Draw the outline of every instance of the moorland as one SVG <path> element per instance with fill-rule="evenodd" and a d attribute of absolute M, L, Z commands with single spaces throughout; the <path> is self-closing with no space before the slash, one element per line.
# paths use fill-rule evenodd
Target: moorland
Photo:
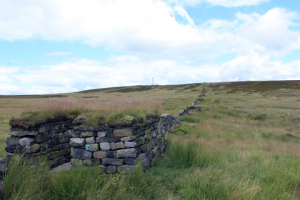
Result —
<path fill-rule="evenodd" d="M 197 103 L 202 106 L 202 112 L 192 111 L 187 115 L 181 118 L 182 123 L 174 128 L 167 136 L 167 151 L 163 159 L 157 160 L 154 167 L 145 173 L 139 168 L 133 173 L 129 175 L 118 174 L 114 175 L 100 175 L 99 170 L 82 168 L 74 170 L 51 173 L 43 163 L 35 169 L 29 170 L 25 166 L 16 170 L 10 170 L 4 180 L 4 193 L 7 199 L 300 199 L 300 81 L 252 81 L 250 82 L 206 83 L 204 88 L 206 92 L 205 101 Z M 202 84 L 187 84 L 185 85 L 151 86 L 139 86 L 99 89 L 66 94 L 50 95 L 0 96 L 0 157 L 4 157 L 5 141 L 9 127 L 8 120 L 12 117 L 22 117 L 36 122 L 42 116 L 50 116 L 48 110 L 69 110 L 71 105 L 75 105 L 79 111 L 75 113 L 79 116 L 90 117 L 90 123 L 93 124 L 93 119 L 99 116 L 89 110 L 95 108 L 102 111 L 101 117 L 109 121 L 123 116 L 119 112 L 140 117 L 153 112 L 157 114 L 168 113 L 178 116 L 178 111 L 191 104 L 202 92 Z M 111 117 L 107 112 L 119 113 Z M 35 113 L 45 113 L 40 115 Z"/>

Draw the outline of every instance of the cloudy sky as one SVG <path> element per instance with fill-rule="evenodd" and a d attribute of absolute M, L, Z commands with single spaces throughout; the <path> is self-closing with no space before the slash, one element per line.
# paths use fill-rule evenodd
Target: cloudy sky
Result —
<path fill-rule="evenodd" d="M 114 0 L 0 0 L 0 94 L 44 94 L 72 92 L 95 88 L 136 85 L 151 85 L 153 76 L 156 85 L 175 84 L 228 81 L 269 80 L 288 80 L 300 79 L 300 4 L 298 0 Z"/>

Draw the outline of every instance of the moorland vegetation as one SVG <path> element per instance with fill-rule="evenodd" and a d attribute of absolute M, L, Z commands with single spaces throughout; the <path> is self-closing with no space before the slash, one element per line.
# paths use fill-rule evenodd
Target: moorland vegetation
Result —
<path fill-rule="evenodd" d="M 246 82 L 205 84 L 206 95 L 205 101 L 200 103 L 202 107 L 202 112 L 191 111 L 191 115 L 184 116 L 180 125 L 174 128 L 167 137 L 167 151 L 164 158 L 156 161 L 155 167 L 143 174 L 141 167 L 129 175 L 118 174 L 112 175 L 104 175 L 94 168 L 80 168 L 54 173 L 48 170 L 47 165 L 41 164 L 29 170 L 25 165 L 17 168 L 12 167 L 4 179 L 4 192 L 6 197 L 10 199 L 300 199 L 300 93 L 300 81 L 270 81 L 268 82 Z M 162 86 L 142 86 L 85 91 L 81 93 L 65 94 L 68 101 L 94 100 L 103 104 L 119 99 L 123 102 L 129 102 L 133 99 L 144 99 L 155 104 L 144 110 L 140 116 L 154 111 L 153 106 L 161 113 L 167 112 L 178 116 L 178 111 L 194 101 L 202 91 L 202 87 L 199 83 L 190 85 Z M 0 120 L 1 151 L 4 158 L 5 137 L 7 137 L 8 121 L 11 115 L 19 116 L 26 111 L 36 109 L 38 104 L 43 105 L 45 99 L 37 98 L 6 98 L 0 98 L 1 113 Z M 29 104 L 33 99 L 35 103 Z M 92 103 L 86 107 L 95 105 Z M 86 114 L 82 112 L 78 116 Z"/>

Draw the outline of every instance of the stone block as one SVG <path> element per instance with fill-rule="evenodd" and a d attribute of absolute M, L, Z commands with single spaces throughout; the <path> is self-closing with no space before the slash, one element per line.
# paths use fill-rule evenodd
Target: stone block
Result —
<path fill-rule="evenodd" d="M 94 132 L 81 132 L 81 137 L 93 137 L 94 136 Z"/>
<path fill-rule="evenodd" d="M 74 159 L 72 158 L 70 162 L 71 162 L 72 166 L 73 166 L 77 167 L 82 166 L 83 163 L 82 160 L 78 159 Z"/>
<path fill-rule="evenodd" d="M 55 135 L 51 135 L 50 138 L 53 139 L 59 139 L 59 134 L 53 134 Z"/>
<path fill-rule="evenodd" d="M 106 156 L 108 158 L 115 158 L 115 153 L 117 152 L 113 151 L 107 151 Z"/>
<path fill-rule="evenodd" d="M 40 127 L 38 133 L 44 133 L 48 131 L 49 130 L 49 126 L 42 126 L 44 127 Z"/>
<path fill-rule="evenodd" d="M 54 160 L 49 162 L 52 163 L 50 165 L 50 169 L 54 168 L 65 163 L 65 158 L 64 157 L 61 157 L 57 158 Z"/>
<path fill-rule="evenodd" d="M 99 144 L 97 143 L 93 143 L 95 144 L 87 144 L 85 145 L 85 149 L 89 151 L 98 151 L 99 149 Z"/>
<path fill-rule="evenodd" d="M 5 146 L 5 151 L 11 153 L 21 153 L 25 151 L 25 147 L 23 146 L 7 146 L 6 148 Z"/>
<path fill-rule="evenodd" d="M 137 153 L 136 149 L 132 148 L 130 148 L 128 149 L 117 150 L 116 153 L 116 158 L 136 158 L 137 154 Z"/>
<path fill-rule="evenodd" d="M 71 150 L 71 155 L 73 158 L 82 159 L 87 159 L 92 158 L 93 153 L 85 150 L 84 149 L 80 149 L 72 147 Z"/>
<path fill-rule="evenodd" d="M 95 138 L 93 137 L 89 137 L 87 138 L 86 139 L 86 143 L 89 144 L 95 143 Z"/>
<path fill-rule="evenodd" d="M 106 166 L 111 165 L 122 165 L 123 163 L 122 159 L 117 159 L 105 158 L 103 159 L 102 160 L 102 165 Z"/>
<path fill-rule="evenodd" d="M 70 138 L 69 137 L 65 137 L 67 138 L 59 139 L 59 141 L 61 144 L 65 143 L 69 143 Z"/>
<path fill-rule="evenodd" d="M 108 174 L 112 174 L 116 173 L 116 166 L 110 165 L 111 166 L 107 166 L 106 169 L 106 173 Z"/>
<path fill-rule="evenodd" d="M 101 142 L 100 145 L 100 149 L 102 150 L 106 150 L 104 151 L 109 150 L 110 150 L 110 144 L 107 142 Z"/>
<path fill-rule="evenodd" d="M 24 131 L 15 131 L 9 130 L 8 133 L 9 135 L 14 136 L 19 136 L 24 134 L 22 132 Z"/>
<path fill-rule="evenodd" d="M 150 134 L 152 132 L 152 128 L 147 129 L 145 130 L 145 134 Z"/>
<path fill-rule="evenodd" d="M 51 148 L 55 146 L 60 144 L 60 141 L 55 139 L 52 139 L 47 142 L 48 146 L 48 148 Z"/>
<path fill-rule="evenodd" d="M 64 136 L 66 137 L 70 137 L 76 132 L 72 129 L 70 130 L 68 130 L 64 132 Z"/>
<path fill-rule="evenodd" d="M 32 144 L 34 145 L 30 146 L 30 152 L 33 153 L 38 152 L 40 149 L 40 145 L 38 144 Z"/>
<path fill-rule="evenodd" d="M 126 142 L 127 141 L 131 141 L 137 138 L 135 137 L 137 136 L 126 136 L 128 137 L 123 137 L 122 136 L 121 141 Z"/>
<path fill-rule="evenodd" d="M 96 143 L 107 142 L 120 142 L 121 141 L 120 138 L 116 137 L 97 137 L 96 139 Z"/>
<path fill-rule="evenodd" d="M 59 151 L 53 151 L 55 152 L 51 152 L 48 156 L 48 159 L 51 160 L 53 160 L 59 157 Z"/>
<path fill-rule="evenodd" d="M 48 134 L 49 133 L 45 132 L 40 134 L 36 136 L 35 135 L 35 139 L 36 143 L 42 143 L 48 141 L 50 139 Z"/>
<path fill-rule="evenodd" d="M 70 145 L 73 147 L 77 147 L 86 145 L 85 144 L 85 138 L 71 138 L 70 141 Z"/>
<path fill-rule="evenodd" d="M 93 158 L 102 159 L 108 157 L 106 156 L 107 152 L 105 151 L 97 151 L 93 153 Z"/>
<path fill-rule="evenodd" d="M 106 171 L 106 167 L 102 165 L 97 166 L 99 167 L 100 173 L 105 173 Z"/>
<path fill-rule="evenodd" d="M 63 149 L 58 152 L 60 152 L 60 156 L 70 155 L 71 151 L 70 148 L 66 148 L 68 149 Z"/>
<path fill-rule="evenodd" d="M 48 149 L 48 143 L 46 142 L 44 143 L 40 143 L 40 147 L 41 151 L 46 151 L 44 150 Z"/>
<path fill-rule="evenodd" d="M 19 145 L 19 137 L 11 136 L 9 138 L 8 136 L 6 142 L 7 146 L 14 146 Z"/>
<path fill-rule="evenodd" d="M 144 137 L 140 137 L 135 140 L 136 144 L 136 146 L 139 146 L 144 144 Z"/>
<path fill-rule="evenodd" d="M 72 138 L 76 138 L 80 137 L 81 133 L 81 131 L 74 131 L 71 136 Z"/>
<path fill-rule="evenodd" d="M 126 141 L 125 144 L 126 149 L 127 148 L 131 148 L 136 146 L 136 142 L 134 141 Z"/>
<path fill-rule="evenodd" d="M 120 173 L 127 174 L 132 173 L 133 170 L 137 168 L 137 166 L 131 165 L 124 165 L 120 166 L 117 166 L 117 172 Z"/>
<path fill-rule="evenodd" d="M 116 143 L 110 143 L 110 146 L 111 150 L 122 149 L 124 148 L 124 143 L 123 142 L 120 142 Z"/>
<path fill-rule="evenodd" d="M 63 143 L 65 144 L 60 144 L 55 146 L 55 147 L 52 148 L 53 151 L 60 150 L 68 148 L 69 148 L 72 146 L 68 143 Z"/>
<path fill-rule="evenodd" d="M 99 159 L 87 159 L 82 161 L 84 167 L 85 166 L 95 166 L 100 165 L 100 161 L 101 162 Z"/>
<path fill-rule="evenodd" d="M 107 136 L 106 135 L 105 131 L 99 131 L 101 132 L 97 132 L 97 134 L 99 138 L 103 137 Z"/>
<path fill-rule="evenodd" d="M 132 136 L 133 134 L 132 130 L 131 128 L 128 128 L 124 129 L 117 129 L 113 131 L 114 138 L 115 137 L 121 137 Z"/>
<path fill-rule="evenodd" d="M 24 136 L 37 136 L 38 135 L 38 131 L 24 131 Z M 21 135 L 20 134 L 20 136 L 21 136 Z"/>
<path fill-rule="evenodd" d="M 124 164 L 129 165 L 136 165 L 138 161 L 138 158 L 124 158 L 123 160 Z"/>
<path fill-rule="evenodd" d="M 152 137 L 156 137 L 158 133 L 158 130 L 157 129 L 152 132 Z"/>
<path fill-rule="evenodd" d="M 148 144 L 145 144 L 141 146 L 141 152 L 145 153 L 146 152 L 150 150 Z"/>

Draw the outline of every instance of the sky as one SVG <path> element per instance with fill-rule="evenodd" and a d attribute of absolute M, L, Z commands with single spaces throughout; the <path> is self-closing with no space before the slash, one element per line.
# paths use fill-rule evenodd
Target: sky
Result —
<path fill-rule="evenodd" d="M 142 85 L 152 85 L 152 77 L 155 84 L 161 85 L 212 82 L 269 80 L 300 80 L 300 0 L 159 0 L 8 0 L 0 0 L 0 95 L 41 94 L 50 94 L 74 92 L 91 89 L 121 86 Z"/>

